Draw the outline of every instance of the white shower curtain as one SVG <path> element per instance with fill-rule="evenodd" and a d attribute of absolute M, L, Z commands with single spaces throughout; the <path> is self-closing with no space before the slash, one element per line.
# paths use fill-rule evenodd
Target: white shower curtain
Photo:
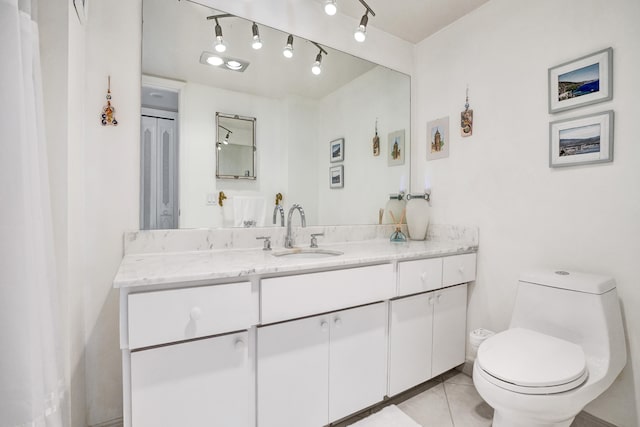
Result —
<path fill-rule="evenodd" d="M 61 412 L 65 394 L 58 312 L 47 161 L 45 145 L 39 50 L 38 27 L 32 16 L 31 0 L 0 0 L 0 427 L 54 427 L 63 425 Z"/>

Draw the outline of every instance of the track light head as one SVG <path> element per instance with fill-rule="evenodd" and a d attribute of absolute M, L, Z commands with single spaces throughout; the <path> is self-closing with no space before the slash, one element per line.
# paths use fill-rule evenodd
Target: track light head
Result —
<path fill-rule="evenodd" d="M 253 21 L 252 28 L 252 48 L 255 50 L 260 50 L 262 46 L 262 42 L 259 34 L 259 30 L 257 24 Z"/>
<path fill-rule="evenodd" d="M 337 10 L 337 1 L 335 0 L 325 0 L 324 9 L 324 10 L 327 15 L 332 16 L 336 14 Z"/>
<path fill-rule="evenodd" d="M 364 42 L 366 38 L 366 29 L 368 22 L 368 11 L 369 13 L 368 9 L 362 17 L 359 25 L 354 34 L 354 37 L 356 41 L 360 42 Z"/>
<path fill-rule="evenodd" d="M 283 55 L 287 58 L 292 58 L 293 56 L 293 35 L 289 34 L 287 38 L 287 42 L 283 50 Z"/>
<path fill-rule="evenodd" d="M 322 57 L 322 52 L 319 52 L 316 57 L 314 64 L 311 69 L 312 73 L 315 75 L 320 75 L 322 71 L 321 67 Z"/>
<path fill-rule="evenodd" d="M 215 29 L 215 35 L 214 48 L 217 52 L 221 53 L 225 52 L 227 47 L 225 42 L 223 38 L 221 26 L 220 26 L 218 21 L 216 17 L 215 22 L 216 22 Z"/>

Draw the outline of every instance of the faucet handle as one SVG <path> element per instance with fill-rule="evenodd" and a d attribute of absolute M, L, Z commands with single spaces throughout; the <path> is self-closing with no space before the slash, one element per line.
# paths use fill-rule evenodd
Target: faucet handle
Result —
<path fill-rule="evenodd" d="M 318 246 L 317 241 L 317 237 L 320 236 L 324 236 L 324 233 L 313 233 L 312 235 L 311 233 L 311 238 L 310 247 L 313 248 L 317 248 Z"/>
<path fill-rule="evenodd" d="M 256 237 L 257 240 L 264 240 L 264 244 L 263 249 L 264 251 L 268 251 L 272 250 L 271 246 L 271 242 L 270 240 L 271 236 L 262 236 L 260 237 Z"/>

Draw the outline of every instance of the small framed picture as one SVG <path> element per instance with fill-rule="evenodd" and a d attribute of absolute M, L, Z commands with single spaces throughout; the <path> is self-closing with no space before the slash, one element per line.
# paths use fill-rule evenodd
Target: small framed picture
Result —
<path fill-rule="evenodd" d="M 330 167 L 330 188 L 344 188 L 344 166 L 342 165 Z"/>
<path fill-rule="evenodd" d="M 611 100 L 613 96 L 613 51 L 611 47 L 583 57 L 553 67 L 548 70 L 549 90 L 549 113 L 555 113 L 578 107 Z"/>
<path fill-rule="evenodd" d="M 450 140 L 449 135 L 449 116 L 437 119 L 427 123 L 427 134 L 428 138 L 427 145 L 427 160 L 434 160 L 449 157 Z"/>
<path fill-rule="evenodd" d="M 388 166 L 393 166 L 404 165 L 405 161 L 405 129 L 393 132 L 388 135 Z"/>
<path fill-rule="evenodd" d="M 614 111 L 606 111 L 601 113 L 557 121 L 550 123 L 550 150 L 549 167 L 560 167 L 594 163 L 611 162 L 613 158 Z"/>
<path fill-rule="evenodd" d="M 330 162 L 339 162 L 344 160 L 344 138 L 340 138 L 330 142 Z"/>

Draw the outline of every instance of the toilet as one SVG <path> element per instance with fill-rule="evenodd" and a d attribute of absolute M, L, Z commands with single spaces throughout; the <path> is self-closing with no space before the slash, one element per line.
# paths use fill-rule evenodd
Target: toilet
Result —
<path fill-rule="evenodd" d="M 615 282 L 611 277 L 567 271 L 540 270 L 524 273 L 520 276 L 515 304 L 509 328 L 485 340 L 479 347 L 473 370 L 473 380 L 478 393 L 494 410 L 493 427 L 568 427 L 581 410 L 610 386 L 626 364 L 626 348 L 622 320 Z"/>

